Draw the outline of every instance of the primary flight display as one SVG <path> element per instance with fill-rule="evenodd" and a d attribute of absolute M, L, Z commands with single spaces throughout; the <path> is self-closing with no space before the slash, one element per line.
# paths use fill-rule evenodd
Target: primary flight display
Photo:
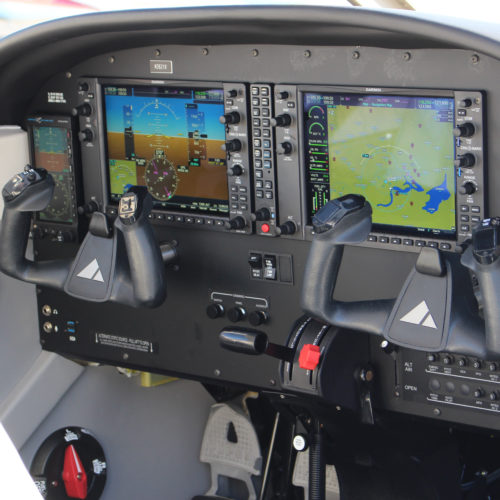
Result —
<path fill-rule="evenodd" d="M 221 149 L 225 142 L 225 129 L 218 119 L 224 113 L 223 88 L 156 87 L 139 85 L 103 85 L 107 140 L 107 155 L 110 199 L 116 202 L 128 188 L 135 185 L 146 186 L 154 199 L 156 207 L 190 212 L 212 214 L 226 214 L 229 210 L 225 152 Z"/>
<path fill-rule="evenodd" d="M 361 194 L 372 204 L 373 221 L 379 229 L 388 230 L 396 228 L 400 232 L 433 234 L 441 237 L 452 236 L 456 233 L 455 195 L 456 191 L 454 159 L 455 149 L 453 132 L 454 122 L 454 98 L 446 97 L 377 95 L 306 92 L 304 96 L 304 123 L 309 211 L 311 217 L 329 200 L 350 193 Z"/>

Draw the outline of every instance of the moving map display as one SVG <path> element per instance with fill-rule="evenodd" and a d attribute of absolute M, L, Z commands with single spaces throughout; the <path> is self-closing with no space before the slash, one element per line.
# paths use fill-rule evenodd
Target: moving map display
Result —
<path fill-rule="evenodd" d="M 55 185 L 53 197 L 46 209 L 38 214 L 39 219 L 42 220 L 63 223 L 73 223 L 75 217 L 74 202 L 72 198 L 72 178 L 70 158 L 70 146 L 71 138 L 70 131 L 66 128 L 51 126 L 46 126 L 32 125 L 33 155 L 33 162 L 35 167 L 41 167 L 46 169 L 52 176 L 55 182 Z"/>
<path fill-rule="evenodd" d="M 225 128 L 219 121 L 219 117 L 224 114 L 223 88 L 156 87 L 135 85 L 104 85 L 103 89 L 107 132 L 107 155 L 110 195 L 111 201 L 116 201 L 133 185 L 146 186 L 156 202 L 154 207 L 198 213 L 225 214 L 229 212 L 226 166 L 226 156 L 222 148 L 225 142 Z"/>
<path fill-rule="evenodd" d="M 442 237 L 453 237 L 456 232 L 455 202 L 456 190 L 454 162 L 455 148 L 453 132 L 454 122 L 454 98 L 439 97 L 321 93 L 305 92 L 304 97 L 304 121 L 309 213 L 310 218 L 329 200 L 350 193 L 361 194 L 371 203 L 374 223 L 378 229 L 416 234 L 425 233 Z"/>

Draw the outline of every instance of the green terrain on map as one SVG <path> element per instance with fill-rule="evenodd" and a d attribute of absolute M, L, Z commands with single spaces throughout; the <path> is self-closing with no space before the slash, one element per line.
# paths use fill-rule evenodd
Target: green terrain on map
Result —
<path fill-rule="evenodd" d="M 133 186 L 137 185 L 136 161 L 120 160 L 113 159 L 109 160 L 110 170 L 110 175 L 111 193 L 122 193 L 126 190 L 126 186 Z"/>
<path fill-rule="evenodd" d="M 328 107 L 329 166 L 330 170 L 330 195 L 331 199 L 350 193 L 362 194 L 371 204 L 373 211 L 373 222 L 386 224 L 448 230 L 455 229 L 454 144 L 452 138 L 453 123 L 436 121 L 436 111 L 431 109 L 380 108 L 355 106 Z"/>

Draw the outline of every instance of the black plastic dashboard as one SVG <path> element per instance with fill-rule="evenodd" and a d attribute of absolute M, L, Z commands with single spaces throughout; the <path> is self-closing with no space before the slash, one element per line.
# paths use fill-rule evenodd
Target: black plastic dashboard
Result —
<path fill-rule="evenodd" d="M 1 121 L 29 127 L 34 165 L 61 173 L 58 205 L 36 217 L 32 230 L 37 260 L 73 257 L 86 233 L 90 214 L 97 209 L 114 221 L 120 196 L 131 185 L 146 185 L 156 200 L 149 220 L 159 243 L 174 242 L 179 259 L 166 269 L 167 299 L 160 307 L 152 309 L 81 300 L 46 287 L 38 287 L 41 346 L 71 357 L 204 380 L 318 397 L 354 408 L 358 388 L 350 374 L 357 366 L 372 363 L 377 374 L 376 399 L 379 408 L 498 429 L 498 379 L 496 362 L 466 355 L 380 349 L 381 338 L 347 330 L 325 332 L 303 319 L 301 300 L 303 276 L 313 234 L 310 217 L 330 199 L 359 189 L 373 204 L 375 224 L 366 242 L 345 248 L 334 297 L 346 301 L 396 298 L 422 247 L 460 255 L 475 223 L 500 212 L 500 200 L 495 196 L 500 180 L 495 161 L 500 155 L 497 136 L 500 112 L 498 46 L 495 40 L 424 19 L 350 9 L 290 8 L 234 8 L 230 9 L 185 10 L 90 16 L 46 25 L 5 40 L 0 49 L 3 72 L 0 91 L 9 100 L 0 113 Z M 232 327 L 265 332 L 273 344 L 293 346 L 296 333 L 326 335 L 324 342 L 336 342 L 336 356 L 317 380 L 292 379 L 291 367 L 271 356 L 250 356 L 225 350 L 219 345 L 219 331 Z M 98 268 L 88 268 L 88 278 L 99 282 Z M 55 151 L 72 154 L 56 159 Z"/>

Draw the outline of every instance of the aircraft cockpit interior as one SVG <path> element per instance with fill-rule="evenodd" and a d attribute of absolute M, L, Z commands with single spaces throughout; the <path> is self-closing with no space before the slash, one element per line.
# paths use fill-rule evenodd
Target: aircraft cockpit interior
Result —
<path fill-rule="evenodd" d="M 0 223 L 0 370 L 0 419 L 42 499 L 179 500 L 464 500 L 500 499 L 500 173 L 500 37 L 497 25 L 400 11 L 336 7 L 269 5 L 143 10 L 89 14 L 43 23 L 0 40 L 0 179 L 3 213 Z"/>

